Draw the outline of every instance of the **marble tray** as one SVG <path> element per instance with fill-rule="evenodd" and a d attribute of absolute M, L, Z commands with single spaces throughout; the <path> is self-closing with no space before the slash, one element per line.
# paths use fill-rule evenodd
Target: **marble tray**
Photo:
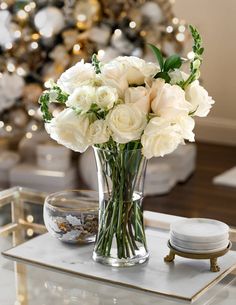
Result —
<path fill-rule="evenodd" d="M 40 267 L 51 268 L 60 272 L 66 272 L 77 276 L 89 278 L 90 279 L 137 289 L 147 292 L 169 296 L 191 301 L 195 300 L 229 273 L 236 267 L 236 252 L 232 251 L 228 252 L 224 257 L 219 258 L 219 263 L 222 271 L 214 273 L 209 271 L 209 260 L 200 260 L 200 261 L 176 257 L 174 263 L 166 263 L 162 260 L 168 252 L 167 241 L 169 237 L 168 233 L 151 229 L 147 229 L 147 237 L 150 253 L 150 258 L 148 262 L 142 265 L 119 269 L 106 266 L 94 262 L 91 257 L 93 245 L 79 246 L 65 244 L 51 237 L 48 233 L 35 238 L 7 251 L 2 253 L 5 257 L 28 264 L 36 265 Z"/>

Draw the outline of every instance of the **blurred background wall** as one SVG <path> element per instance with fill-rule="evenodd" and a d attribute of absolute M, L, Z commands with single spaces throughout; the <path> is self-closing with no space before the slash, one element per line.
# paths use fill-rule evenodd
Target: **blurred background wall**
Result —
<path fill-rule="evenodd" d="M 202 68 L 202 79 L 204 86 L 213 97 L 216 102 L 209 116 L 203 119 L 199 119 L 197 123 L 197 138 L 204 141 L 231 144 L 236 145 L 236 38 L 235 34 L 236 22 L 236 0 L 231 0 L 176 0 L 174 6 L 175 15 L 186 20 L 191 24 L 194 24 L 199 30 L 203 37 L 205 47 L 204 60 Z"/>

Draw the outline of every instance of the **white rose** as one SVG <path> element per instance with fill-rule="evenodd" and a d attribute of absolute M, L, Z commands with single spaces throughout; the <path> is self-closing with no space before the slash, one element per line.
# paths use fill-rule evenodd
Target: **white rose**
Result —
<path fill-rule="evenodd" d="M 136 107 L 131 104 L 122 104 L 115 107 L 108 115 L 107 120 L 108 126 L 112 134 L 114 140 L 119 143 L 127 143 L 131 141 L 140 139 L 140 137 L 147 123 L 146 115 Z"/>
<path fill-rule="evenodd" d="M 201 117 L 203 117 L 207 116 L 212 106 L 215 102 L 212 98 L 212 97 L 208 95 L 208 93 L 203 87 L 199 85 L 199 81 L 195 80 L 197 81 L 192 82 L 186 89 L 186 99 L 190 102 L 191 106 L 191 112 L 195 111 L 194 115 Z"/>
<path fill-rule="evenodd" d="M 187 115 L 182 115 L 178 117 L 177 117 L 173 123 L 177 124 L 180 128 L 180 131 L 183 138 L 190 141 L 190 142 L 194 142 L 195 136 L 195 135 L 193 132 L 193 130 L 195 126 L 195 122 L 193 118 Z"/>
<path fill-rule="evenodd" d="M 108 110 L 112 108 L 117 101 L 118 99 L 118 94 L 116 88 L 115 88 L 108 86 L 101 86 L 100 88 L 99 86 L 96 92 L 97 100 L 96 102 L 97 104 L 100 108 Z"/>
<path fill-rule="evenodd" d="M 168 119 L 172 119 L 181 114 L 186 115 L 188 114 L 191 108 L 191 104 L 185 100 L 185 93 L 183 89 L 176 85 L 171 85 L 167 83 L 162 79 L 158 79 L 154 81 L 151 89 L 151 108 L 154 113 L 161 117 L 167 118 Z"/>
<path fill-rule="evenodd" d="M 58 143 L 63 145 L 68 148 L 78 152 L 84 152 L 89 145 L 87 138 L 88 138 L 88 134 L 89 120 L 87 116 L 83 115 L 78 115 L 71 109 L 65 109 L 56 116 L 58 117 L 53 118 L 50 123 L 45 124 L 46 129 L 52 139 L 56 140 Z"/>
<path fill-rule="evenodd" d="M 142 111 L 147 114 L 150 110 L 150 90 L 142 86 L 137 86 L 139 87 L 132 87 L 128 88 L 125 92 L 125 103 L 132 103 L 136 106 Z"/>
<path fill-rule="evenodd" d="M 86 113 L 90 108 L 92 104 L 96 102 L 96 90 L 94 87 L 90 86 L 81 86 L 74 90 L 72 94 L 69 97 L 66 103 L 67 106 L 70 107 L 74 107 L 79 110 L 82 112 L 80 113 Z"/>
<path fill-rule="evenodd" d="M 120 56 L 115 59 L 115 60 L 123 64 L 125 67 L 127 78 L 127 80 L 130 85 L 134 84 L 137 85 L 141 85 L 145 83 L 145 78 L 153 77 L 159 70 L 159 68 L 156 64 L 152 63 L 148 63 L 142 59 L 139 58 L 134 56 Z"/>
<path fill-rule="evenodd" d="M 61 76 L 57 82 L 58 86 L 64 91 L 70 94 L 79 86 L 83 84 L 87 84 L 91 82 L 95 77 L 96 76 L 94 68 L 90 63 L 86 63 L 82 60 L 64 72 Z"/>
<path fill-rule="evenodd" d="M 105 142 L 109 141 L 110 136 L 107 124 L 105 121 L 106 120 L 97 120 L 93 122 L 89 127 L 88 135 L 89 141 L 91 145 L 98 144 L 107 143 Z"/>
<path fill-rule="evenodd" d="M 163 156 L 172 152 L 177 148 L 180 143 L 183 143 L 183 139 L 181 133 L 180 127 L 176 124 L 172 124 L 168 121 L 162 118 L 156 117 L 151 119 L 145 129 L 141 139 L 142 147 L 143 145 L 142 151 L 144 156 L 149 159 L 155 157 Z"/>
<path fill-rule="evenodd" d="M 104 65 L 101 68 L 101 72 L 100 77 L 104 85 L 105 85 L 116 88 L 119 96 L 121 99 L 124 95 L 125 90 L 128 88 L 128 84 L 126 76 L 125 66 L 121 63 L 114 60 Z"/>

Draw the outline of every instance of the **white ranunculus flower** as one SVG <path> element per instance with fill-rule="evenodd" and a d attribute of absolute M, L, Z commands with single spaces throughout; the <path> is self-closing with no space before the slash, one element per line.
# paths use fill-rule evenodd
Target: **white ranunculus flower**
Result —
<path fill-rule="evenodd" d="M 103 109 L 110 110 L 118 100 L 118 94 L 117 89 L 109 86 L 101 86 L 100 88 L 99 86 L 96 92 L 97 101 L 96 102 L 99 107 Z"/>
<path fill-rule="evenodd" d="M 82 60 L 67 70 L 63 73 L 62 74 L 57 82 L 58 85 L 61 89 L 69 94 L 73 93 L 74 90 L 79 86 L 83 84 L 89 84 L 96 76 L 94 68 L 91 63 L 84 63 L 84 60 Z"/>
<path fill-rule="evenodd" d="M 203 117 L 207 116 L 212 106 L 215 102 L 205 89 L 201 86 L 200 85 L 198 80 L 197 80 L 193 82 L 186 88 L 186 99 L 190 102 L 191 106 L 191 112 L 195 111 L 194 115 L 201 117 Z"/>
<path fill-rule="evenodd" d="M 177 69 L 176 70 L 169 72 L 169 75 L 171 79 L 170 83 L 173 85 L 179 83 L 179 82 L 187 80 L 187 79 L 189 76 L 188 74 L 184 72 Z"/>
<path fill-rule="evenodd" d="M 73 110 L 69 108 L 64 110 L 57 115 L 57 117 L 53 118 L 50 123 L 45 124 L 45 127 L 51 138 L 57 141 L 57 142 L 74 151 L 83 152 L 87 149 L 89 145 L 88 140 L 88 136 L 89 120 L 87 116 L 83 115 L 78 116 Z"/>
<path fill-rule="evenodd" d="M 183 89 L 176 85 L 171 85 L 167 83 L 162 79 L 156 79 L 153 83 L 151 90 L 151 108 L 154 113 L 161 117 L 169 119 L 173 119 L 177 116 L 182 115 L 187 115 L 191 109 L 191 104 L 185 100 L 185 93 Z"/>
<path fill-rule="evenodd" d="M 79 110 L 82 112 L 80 113 L 86 113 L 90 108 L 92 104 L 96 102 L 96 91 L 95 87 L 84 85 L 86 86 L 81 86 L 74 90 L 74 91 L 69 97 L 66 103 L 66 106 L 70 107 L 74 107 Z"/>
<path fill-rule="evenodd" d="M 172 152 L 177 148 L 180 143 L 183 143 L 183 138 L 181 134 L 181 130 L 178 124 L 171 124 L 171 122 L 165 119 L 159 117 L 155 117 L 150 120 L 146 128 L 145 127 L 144 133 L 141 138 L 141 142 L 143 147 L 142 151 L 145 157 L 149 159 L 155 157 L 163 156 Z"/>
<path fill-rule="evenodd" d="M 153 77 L 159 70 L 159 68 L 156 64 L 152 63 L 149 63 L 144 60 L 134 56 L 120 56 L 115 59 L 115 60 L 121 63 L 125 66 L 126 74 L 129 85 L 135 84 L 136 85 L 141 85 L 145 83 L 145 78 Z"/>
<path fill-rule="evenodd" d="M 117 106 L 108 114 L 107 119 L 107 123 L 110 130 L 113 138 L 116 142 L 125 144 L 131 141 L 140 139 L 140 137 L 147 123 L 146 115 L 136 107 L 132 104 L 122 104 Z"/>
<path fill-rule="evenodd" d="M 139 87 L 132 87 L 128 88 L 125 92 L 125 103 L 132 103 L 136 106 L 142 111 L 147 114 L 150 110 L 150 90 L 142 86 L 137 86 Z"/>
<path fill-rule="evenodd" d="M 125 90 L 128 88 L 128 82 L 127 82 L 125 66 L 121 63 L 114 60 L 104 65 L 101 68 L 101 72 L 100 77 L 104 85 L 105 85 L 116 88 L 119 96 L 121 98 L 123 98 Z"/>
<path fill-rule="evenodd" d="M 105 142 L 109 141 L 110 136 L 107 124 L 105 120 L 97 120 L 93 122 L 89 127 L 88 135 L 89 141 L 91 145 L 98 144 L 107 143 Z"/>

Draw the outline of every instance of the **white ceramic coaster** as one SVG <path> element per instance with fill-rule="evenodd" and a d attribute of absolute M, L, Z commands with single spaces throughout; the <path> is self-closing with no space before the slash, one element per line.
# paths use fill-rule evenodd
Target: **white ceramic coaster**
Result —
<path fill-rule="evenodd" d="M 172 223 L 170 227 L 171 231 L 175 237 L 184 241 L 197 242 L 215 242 L 219 241 L 224 240 L 228 234 L 229 228 L 225 223 L 216 220 L 201 218 L 190 218 L 186 219 L 176 222 L 177 223 Z"/>
<path fill-rule="evenodd" d="M 172 234 L 170 234 L 170 241 L 173 246 L 175 246 L 187 249 L 194 250 L 202 250 L 203 253 L 206 250 L 212 250 L 216 251 L 219 249 L 226 248 L 229 242 L 229 240 L 230 239 L 226 238 L 224 240 L 217 242 L 198 242 L 200 243 L 195 242 L 183 241 L 179 239 L 178 239 Z"/>
<path fill-rule="evenodd" d="M 209 253 L 213 253 L 221 251 L 227 248 L 227 247 L 229 243 L 229 240 L 225 245 L 219 248 L 215 249 L 202 250 L 198 249 L 199 250 L 193 249 L 192 249 L 181 247 L 172 243 L 171 244 L 174 248 L 182 252 L 191 253 L 202 254 L 202 253 L 206 254 Z"/>

